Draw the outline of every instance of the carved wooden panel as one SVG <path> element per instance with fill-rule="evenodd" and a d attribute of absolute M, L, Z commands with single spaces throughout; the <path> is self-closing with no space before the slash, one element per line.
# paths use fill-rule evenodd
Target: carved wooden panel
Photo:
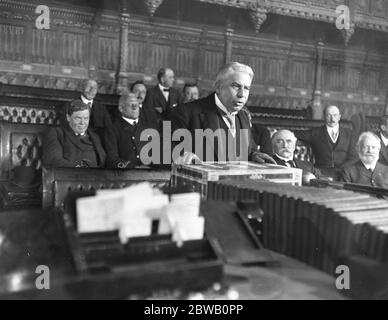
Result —
<path fill-rule="evenodd" d="M 342 91 L 344 88 L 344 68 L 339 66 L 327 66 L 323 68 L 323 75 L 324 83 L 323 87 L 327 90 Z"/>
<path fill-rule="evenodd" d="M 284 77 L 285 73 L 286 62 L 285 60 L 268 58 L 268 65 L 266 81 L 267 84 L 278 85 L 284 85 L 286 80 Z"/>
<path fill-rule="evenodd" d="M 379 17 L 386 17 L 387 13 L 387 1 L 385 0 L 372 0 L 371 5 L 372 3 L 371 10 L 373 15 Z"/>
<path fill-rule="evenodd" d="M 380 77 L 380 73 L 377 71 L 371 70 L 370 69 L 366 75 L 366 80 L 364 83 L 365 87 L 364 90 L 371 93 L 378 94 L 379 92 L 380 82 L 379 84 Z"/>
<path fill-rule="evenodd" d="M 143 42 L 129 40 L 128 64 L 129 71 L 136 72 L 144 72 L 144 67 L 145 67 L 144 63 L 145 47 L 145 43 Z"/>
<path fill-rule="evenodd" d="M 260 56 L 255 57 L 250 55 L 248 63 L 253 69 L 255 73 L 254 80 L 254 82 L 259 83 L 263 83 L 265 80 L 265 60 L 267 60 L 263 57 L 258 57 Z"/>
<path fill-rule="evenodd" d="M 154 73 L 156 73 L 160 68 L 170 66 L 171 49 L 170 45 L 153 44 L 152 47 L 152 53 L 151 66 Z"/>
<path fill-rule="evenodd" d="M 62 43 L 63 47 L 62 54 L 62 61 L 63 65 L 70 66 L 86 67 L 88 59 L 88 36 L 85 34 L 74 33 L 68 32 L 63 33 Z"/>
<path fill-rule="evenodd" d="M 31 58 L 32 62 L 39 63 L 44 63 L 53 64 L 55 56 L 56 48 L 57 33 L 54 31 L 41 30 L 33 29 L 32 32 Z"/>
<path fill-rule="evenodd" d="M 14 60 L 18 61 L 23 60 L 24 40 L 24 34 L 25 32 L 24 27 L 17 26 L 9 24 L 0 24 L 0 59 L 7 60 Z"/>
<path fill-rule="evenodd" d="M 291 64 L 290 81 L 290 85 L 297 88 L 312 88 L 313 86 L 312 75 L 314 71 L 312 63 L 308 61 L 295 61 Z"/>
<path fill-rule="evenodd" d="M 205 74 L 209 77 L 213 77 L 214 79 L 214 76 L 222 65 L 223 63 L 223 53 L 218 51 L 213 51 L 207 50 L 205 53 L 205 63 L 204 70 Z"/>
<path fill-rule="evenodd" d="M 177 54 L 176 71 L 179 76 L 193 77 L 194 71 L 193 69 L 194 65 L 194 60 L 195 50 L 190 48 L 186 48 L 178 47 L 177 50 Z"/>
<path fill-rule="evenodd" d="M 35 169 L 41 169 L 42 163 L 42 134 L 32 133 L 11 133 L 11 169 L 17 166 L 25 166 L 32 167 Z"/>
<path fill-rule="evenodd" d="M 351 92 L 356 92 L 359 90 L 361 77 L 360 70 L 358 69 L 352 68 L 348 68 L 347 67 L 345 76 L 346 78 L 346 89 Z"/>
<path fill-rule="evenodd" d="M 118 65 L 119 51 L 119 40 L 114 38 L 104 37 L 98 37 L 98 64 L 99 68 L 107 70 L 116 70 Z"/>

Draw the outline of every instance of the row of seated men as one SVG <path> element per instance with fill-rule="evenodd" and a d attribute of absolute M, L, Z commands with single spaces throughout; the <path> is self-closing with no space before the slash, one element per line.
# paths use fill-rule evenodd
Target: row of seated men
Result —
<path fill-rule="evenodd" d="M 307 181 L 313 177 L 326 177 L 331 179 L 380 187 L 388 188 L 388 118 L 382 118 L 379 133 L 367 132 L 356 138 L 350 129 L 344 128 L 340 125 L 341 114 L 336 106 L 330 105 L 324 111 L 325 124 L 321 127 L 306 131 L 296 135 L 289 130 L 280 130 L 270 137 L 268 130 L 257 131 L 252 125 L 249 113 L 245 107 L 254 74 L 252 68 L 247 65 L 236 62 L 232 62 L 222 67 L 216 76 L 213 93 L 206 97 L 197 100 L 197 92 L 189 101 L 184 103 L 179 91 L 173 87 L 174 80 L 174 71 L 168 68 L 160 70 L 158 74 L 158 84 L 147 92 L 143 83 L 137 82 L 131 88 L 132 93 L 124 94 L 120 97 L 117 114 L 112 117 L 103 106 L 93 102 L 97 92 L 97 82 L 88 81 L 79 99 L 73 101 L 65 108 L 66 112 L 61 119 L 62 126 L 51 129 L 45 136 L 43 144 L 43 165 L 55 167 L 87 167 L 130 168 L 142 164 L 141 150 L 148 141 L 141 141 L 140 136 L 145 129 L 152 129 L 163 134 L 163 124 L 169 121 L 173 133 L 179 129 L 184 129 L 191 133 L 191 146 L 197 146 L 198 140 L 195 131 L 209 129 L 213 131 L 222 130 L 225 134 L 225 139 L 215 139 L 211 149 L 204 148 L 202 155 L 195 154 L 196 150 L 184 150 L 171 160 L 177 163 L 192 163 L 200 161 L 241 160 L 236 155 L 244 143 L 247 147 L 247 160 L 302 168 Z M 311 145 L 315 160 L 315 165 L 293 158 L 297 139 L 307 142 Z M 160 153 L 163 153 L 164 136 L 160 141 Z M 163 163 L 164 159 L 160 158 L 158 164 Z M 171 141 L 174 146 L 179 144 L 175 141 Z M 234 152 L 229 152 L 232 147 Z M 221 149 L 225 154 L 220 154 Z"/>

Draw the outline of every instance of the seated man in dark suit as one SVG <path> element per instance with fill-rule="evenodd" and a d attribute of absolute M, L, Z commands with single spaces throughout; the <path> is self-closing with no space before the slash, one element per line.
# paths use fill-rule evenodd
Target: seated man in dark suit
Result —
<path fill-rule="evenodd" d="M 150 128 L 150 127 L 140 112 L 139 101 L 135 94 L 129 93 L 130 94 L 125 94 L 120 97 L 118 108 L 121 114 L 121 117 L 117 119 L 115 123 L 106 129 L 105 134 L 105 147 L 107 154 L 107 167 L 112 168 L 122 168 L 120 169 L 130 168 L 142 164 L 140 157 L 141 148 L 149 141 L 140 141 L 140 137 L 143 130 Z"/>
<path fill-rule="evenodd" d="M 178 90 L 172 87 L 175 81 L 175 78 L 173 70 L 169 68 L 161 68 L 157 74 L 158 84 L 147 92 L 147 95 L 143 105 L 144 111 L 146 113 L 147 119 L 155 121 L 160 127 L 162 121 L 167 119 L 171 111 L 181 103 L 183 102 L 182 96 Z"/>
<path fill-rule="evenodd" d="M 294 157 L 297 139 L 294 134 L 294 133 L 288 130 L 279 130 L 273 134 L 272 138 L 273 152 L 273 158 L 276 162 L 278 164 L 283 166 L 302 169 L 303 171 L 303 183 L 308 184 L 311 179 L 317 178 L 320 174 L 319 170 L 315 169 L 313 165 L 309 162 L 300 160 Z"/>
<path fill-rule="evenodd" d="M 380 139 L 373 132 L 365 132 L 360 135 L 357 143 L 357 147 L 359 159 L 357 163 L 344 169 L 342 177 L 342 180 L 348 183 L 354 183 L 368 186 L 384 188 L 388 188 L 388 167 L 378 162 L 381 145 Z"/>
<path fill-rule="evenodd" d="M 379 159 L 379 162 L 384 165 L 388 166 L 388 116 L 384 116 L 380 118 L 379 129 L 378 135 L 381 140 L 381 147 Z"/>
<path fill-rule="evenodd" d="M 185 129 L 180 131 L 188 132 L 190 137 L 190 144 L 188 148 L 183 148 L 178 156 L 173 156 L 175 163 L 182 164 L 204 161 L 232 161 L 237 160 L 242 161 L 275 162 L 269 155 L 259 152 L 257 146 L 253 141 L 250 122 L 247 113 L 242 110 L 248 99 L 252 80 L 254 75 L 252 70 L 249 66 L 236 62 L 232 62 L 222 67 L 217 75 L 215 83 L 215 92 L 204 98 L 181 105 L 173 110 L 170 117 L 173 133 L 180 129 Z"/>
<path fill-rule="evenodd" d="M 355 148 L 355 138 L 352 133 L 351 129 L 342 127 L 340 123 L 341 114 L 337 106 L 331 105 L 324 109 L 325 125 L 321 127 L 312 129 L 308 131 L 298 133 L 297 138 L 310 144 L 315 158 L 315 166 L 326 176 L 332 177 L 334 180 L 339 180 L 342 168 L 351 165 L 357 161 L 357 154 Z"/>
<path fill-rule="evenodd" d="M 96 80 L 85 80 L 82 93 L 79 98 L 84 104 L 88 105 L 90 109 L 90 113 L 89 128 L 93 129 L 100 137 L 102 140 L 104 130 L 106 127 L 112 124 L 112 117 L 107 110 L 106 107 L 95 101 L 95 98 L 98 90 L 98 86 Z M 60 121 L 62 125 L 67 123 L 66 113 L 62 113 L 60 116 Z M 69 104 L 66 104 L 64 111 L 66 110 Z"/>
<path fill-rule="evenodd" d="M 98 135 L 88 128 L 90 113 L 90 108 L 79 99 L 71 102 L 66 111 L 67 124 L 50 129 L 46 134 L 43 141 L 43 165 L 50 167 L 89 167 L 91 168 L 104 167 L 106 155 Z"/>

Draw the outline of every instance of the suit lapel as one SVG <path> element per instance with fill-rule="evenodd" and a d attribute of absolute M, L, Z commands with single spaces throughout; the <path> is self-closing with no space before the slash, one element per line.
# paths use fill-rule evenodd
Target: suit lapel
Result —
<path fill-rule="evenodd" d="M 68 139 L 69 140 L 71 141 L 73 145 L 77 147 L 78 149 L 82 150 L 81 143 L 81 142 L 78 137 L 74 134 L 71 128 L 67 125 L 64 128 L 64 132 Z"/>
<path fill-rule="evenodd" d="M 324 127 L 321 127 L 321 131 L 322 131 L 320 136 L 322 137 L 322 142 L 327 145 L 330 149 L 331 151 L 333 148 L 333 144 L 328 132 L 326 126 L 322 126 Z"/>
<path fill-rule="evenodd" d="M 99 162 L 98 164 L 100 165 L 103 164 L 104 160 L 104 155 L 105 153 L 100 142 L 99 138 L 95 133 L 90 130 L 87 130 L 87 132 L 95 148 Z"/>
<path fill-rule="evenodd" d="M 359 169 L 360 173 L 360 174 L 369 179 L 371 179 L 373 175 L 375 175 L 377 167 L 377 165 L 374 172 L 372 174 L 369 170 L 368 171 L 365 167 L 362 162 L 360 162 L 356 165 L 359 166 L 360 170 Z"/>
<path fill-rule="evenodd" d="M 385 161 L 386 162 L 388 163 L 388 146 L 384 146 L 383 142 L 382 144 L 382 147 L 380 153 L 380 155 Z"/>
<path fill-rule="evenodd" d="M 218 114 L 217 107 L 215 103 L 215 98 L 214 94 L 208 97 L 208 100 L 200 114 L 201 128 L 209 129 L 214 132 L 220 128 L 220 124 Z M 219 159 L 219 155 L 225 155 L 226 149 L 225 150 L 226 141 L 221 141 L 217 137 L 217 143 L 212 143 L 212 141 L 208 141 L 211 139 L 206 139 L 206 143 L 210 150 L 213 150 L 215 156 Z"/>

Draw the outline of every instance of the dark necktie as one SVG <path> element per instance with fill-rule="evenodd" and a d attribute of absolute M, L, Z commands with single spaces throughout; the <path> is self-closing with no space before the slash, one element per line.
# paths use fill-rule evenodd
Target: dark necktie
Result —
<path fill-rule="evenodd" d="M 163 89 L 164 92 L 170 92 L 170 89 L 165 89 L 167 88 Z"/>

